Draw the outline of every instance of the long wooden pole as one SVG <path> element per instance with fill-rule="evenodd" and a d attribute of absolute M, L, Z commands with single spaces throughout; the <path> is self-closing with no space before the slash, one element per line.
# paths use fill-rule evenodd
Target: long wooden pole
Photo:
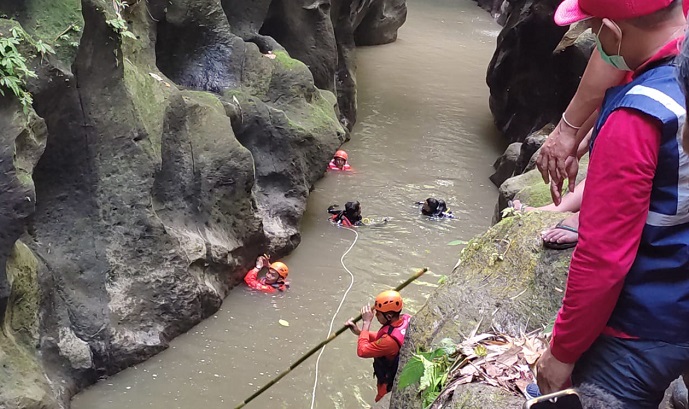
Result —
<path fill-rule="evenodd" d="M 234 409 L 239 409 L 243 407 L 275 384 L 311 356 L 349 328 L 345 325 L 338 330 L 309 351 L 296 361 L 286 370 L 279 374 L 276 378 L 272 380 L 245 400 Z M 428 268 L 423 268 L 394 289 L 396 291 L 400 291 L 412 282 L 419 278 L 428 271 Z M 360 313 L 353 321 L 356 323 L 361 320 L 362 317 Z"/>

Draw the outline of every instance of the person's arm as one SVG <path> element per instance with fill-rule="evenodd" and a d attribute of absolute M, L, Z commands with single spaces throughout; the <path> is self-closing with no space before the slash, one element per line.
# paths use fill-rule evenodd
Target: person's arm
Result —
<path fill-rule="evenodd" d="M 574 189 L 576 175 L 569 174 L 565 164 L 567 157 L 575 155 L 577 147 L 588 131 L 584 125 L 594 112 L 601 104 L 607 89 L 621 83 L 626 73 L 611 66 L 602 60 L 598 51 L 594 49 L 578 88 L 563 115 L 567 120 L 561 119 L 555 129 L 549 136 L 540 151 L 537 163 L 539 169 L 545 182 L 552 181 L 556 186 L 556 190 L 561 193 L 563 183 L 565 179 L 569 179 L 570 190 Z M 560 196 L 552 198 L 558 205 Z"/>
<path fill-rule="evenodd" d="M 383 335 L 378 341 L 372 341 L 374 335 L 367 330 L 363 330 L 359 336 L 357 344 L 357 355 L 362 358 L 373 358 L 389 356 L 396 354 L 399 349 L 397 342 L 388 335 Z"/>
<path fill-rule="evenodd" d="M 245 283 L 252 289 L 271 293 L 276 292 L 276 289 L 271 286 L 261 283 L 257 278 L 259 270 L 258 268 L 254 268 L 248 272 L 244 278 Z"/>
<path fill-rule="evenodd" d="M 579 240 L 570 265 L 565 296 L 554 326 L 551 347 L 552 356 L 564 363 L 573 363 L 588 349 L 604 329 L 615 306 L 627 274 L 635 259 L 648 213 L 660 142 L 660 129 L 657 121 L 637 111 L 623 109 L 614 112 L 600 131 L 590 161 L 580 215 Z"/>

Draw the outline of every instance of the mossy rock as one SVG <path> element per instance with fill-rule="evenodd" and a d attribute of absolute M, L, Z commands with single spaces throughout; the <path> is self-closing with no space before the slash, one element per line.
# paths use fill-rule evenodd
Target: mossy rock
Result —
<path fill-rule="evenodd" d="M 499 196 L 494 217 L 494 222 L 499 222 L 502 218 L 502 210 L 508 207 L 508 201 L 517 199 L 521 201 L 522 203 L 532 207 L 539 207 L 548 205 L 552 203 L 549 184 L 544 183 L 540 172 L 536 169 L 508 179 L 499 187 Z M 589 159 L 588 153 L 579 160 L 579 170 L 577 176 L 577 184 L 586 178 Z M 566 192 L 567 187 L 565 182 L 564 188 Z"/>
<path fill-rule="evenodd" d="M 9 333 L 13 334 L 23 343 L 29 346 L 34 346 L 38 341 L 40 292 L 38 284 L 38 261 L 29 248 L 20 241 L 17 241 L 8 260 L 6 267 L 7 276 L 11 291 L 4 321 Z"/>
<path fill-rule="evenodd" d="M 540 232 L 562 218 L 562 214 L 550 212 L 521 213 L 505 219 L 482 235 L 471 240 L 461 254 L 461 262 L 449 276 L 446 282 L 432 294 L 424 307 L 414 316 L 402 350 L 400 369 L 405 364 L 413 352 L 420 348 L 427 350 L 444 338 L 450 338 L 459 343 L 475 329 L 480 333 L 493 330 L 513 336 L 538 329 L 543 329 L 552 322 L 561 304 L 568 269 L 572 251 L 549 250 L 543 247 Z M 390 406 L 397 409 L 418 408 L 421 404 L 415 393 L 414 386 L 401 391 L 395 391 Z M 510 403 L 509 395 L 494 388 L 495 394 L 491 401 L 504 398 Z M 484 408 L 510 408 L 502 404 L 474 406 Z M 461 401 L 462 391 L 455 400 Z"/>
<path fill-rule="evenodd" d="M 16 344 L 12 338 L 0 333 L 0 401 L 3 409 L 58 409 L 58 405 L 52 398 L 43 372 L 34 354 L 28 350 Z"/>
<path fill-rule="evenodd" d="M 33 37 L 53 46 L 59 58 L 64 61 L 69 62 L 74 58 L 77 49 L 76 45 L 80 39 L 84 23 L 81 11 L 81 0 L 25 0 L 13 5 L 6 5 L 0 1 L 0 11 L 7 17 L 15 20 L 22 24 L 23 28 Z"/>
<path fill-rule="evenodd" d="M 7 262 L 6 271 L 11 290 L 4 322 L 4 329 L 0 334 L 0 407 L 10 409 L 39 409 L 58 408 L 57 404 L 53 399 L 44 374 L 36 355 L 38 338 L 40 292 L 37 279 L 38 261 L 29 248 L 21 242 L 17 241 Z"/>

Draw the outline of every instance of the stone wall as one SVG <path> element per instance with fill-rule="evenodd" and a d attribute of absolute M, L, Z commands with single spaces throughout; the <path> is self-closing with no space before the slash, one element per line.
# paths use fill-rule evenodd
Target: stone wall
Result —
<path fill-rule="evenodd" d="M 299 225 L 310 189 L 323 174 L 331 155 L 346 139 L 356 114 L 354 68 L 350 56 L 356 42 L 369 44 L 393 41 L 406 13 L 403 2 L 393 0 L 353 3 L 211 0 L 67 0 L 0 1 L 0 34 L 6 37 L 23 26 L 20 51 L 37 75 L 26 84 L 35 101 L 24 109 L 7 89 L 0 100 L 1 154 L 3 200 L 0 215 L 0 254 L 4 268 L 0 272 L 0 363 L 0 407 L 11 409 L 55 408 L 67 406 L 72 395 L 93 382 L 143 360 L 166 348 L 170 340 L 215 312 L 230 289 L 239 282 L 260 252 L 281 257 L 300 243 Z M 55 53 L 38 53 L 38 40 L 55 48 Z"/>

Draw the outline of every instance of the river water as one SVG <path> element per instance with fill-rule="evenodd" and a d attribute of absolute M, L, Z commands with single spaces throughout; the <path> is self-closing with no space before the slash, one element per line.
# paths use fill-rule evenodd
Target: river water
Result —
<path fill-rule="evenodd" d="M 372 218 L 391 217 L 385 226 L 358 228 L 358 240 L 343 262 L 354 275 L 354 284 L 334 324 L 336 329 L 379 291 L 397 286 L 418 268 L 428 266 L 431 271 L 404 290 L 406 309 L 412 313 L 422 306 L 442 275 L 448 273 L 456 262 L 460 248 L 447 245 L 454 240 L 467 240 L 489 227 L 497 192 L 488 179 L 492 163 L 502 149 L 489 112 L 485 71 L 492 54 L 499 26 L 471 0 L 408 0 L 409 16 L 395 44 L 358 49 L 359 120 L 350 142 L 345 145 L 354 171 L 350 174 L 329 174 L 318 182 L 310 198 L 302 227 L 303 241 L 285 261 L 290 267 L 291 290 L 276 296 L 250 292 L 243 286 L 233 289 L 219 312 L 172 342 L 169 349 L 147 361 L 99 383 L 73 398 L 74 409 L 231 409 L 261 387 L 327 336 L 331 318 L 351 280 L 339 260 L 355 239 L 354 232 L 330 225 L 325 211 L 329 204 L 360 200 L 364 216 Z M 315 408 L 368 408 L 375 394 L 370 360 L 356 358 L 356 337 L 347 331 L 326 347 L 319 365 Z M 246 407 L 251 408 L 310 408 L 317 359 L 315 355 Z M 430 196 L 444 198 L 458 219 L 433 222 L 420 216 L 412 203 Z M 277 320 L 287 320 L 289 327 L 280 325 Z"/>

